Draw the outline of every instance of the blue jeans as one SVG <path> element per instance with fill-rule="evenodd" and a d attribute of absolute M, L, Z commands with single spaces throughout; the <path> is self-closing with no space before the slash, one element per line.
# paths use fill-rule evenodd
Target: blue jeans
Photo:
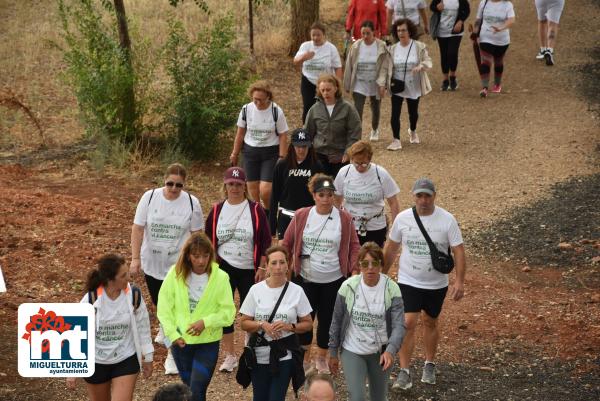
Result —
<path fill-rule="evenodd" d="M 253 391 L 253 401 L 281 401 L 285 400 L 288 387 L 291 379 L 291 375 L 293 364 L 292 360 L 279 361 L 279 371 L 275 374 L 271 373 L 269 365 L 263 364 L 258 364 L 256 369 L 252 371 L 251 376 Z"/>
<path fill-rule="evenodd" d="M 207 389 L 212 377 L 218 359 L 219 347 L 219 341 L 202 344 L 187 344 L 184 348 L 174 345 L 171 348 L 172 353 L 181 378 L 184 383 L 189 386 L 192 392 L 192 401 L 205 401 Z"/>

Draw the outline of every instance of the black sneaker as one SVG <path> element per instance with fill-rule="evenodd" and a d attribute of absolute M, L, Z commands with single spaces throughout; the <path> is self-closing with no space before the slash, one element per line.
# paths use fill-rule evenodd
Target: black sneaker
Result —
<path fill-rule="evenodd" d="M 554 64 L 553 52 L 552 52 L 549 50 L 547 50 L 544 54 L 544 58 L 547 66 L 553 66 Z"/>
<path fill-rule="evenodd" d="M 450 90 L 453 91 L 457 90 L 458 88 L 458 83 L 456 79 L 452 80 L 450 80 Z"/>
<path fill-rule="evenodd" d="M 447 91 L 450 85 L 450 82 L 448 80 L 444 80 L 442 84 L 440 89 L 442 90 L 440 91 Z"/>

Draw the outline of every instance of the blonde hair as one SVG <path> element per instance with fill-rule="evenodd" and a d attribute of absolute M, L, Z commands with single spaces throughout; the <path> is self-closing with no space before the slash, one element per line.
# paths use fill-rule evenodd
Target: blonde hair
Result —
<path fill-rule="evenodd" d="M 317 83 L 317 93 L 321 98 L 322 96 L 319 90 L 319 86 L 322 82 L 326 82 L 331 84 L 335 86 L 336 88 L 335 98 L 341 98 L 342 94 L 341 83 L 338 77 L 332 74 L 326 73 L 319 75 L 319 77 Z"/>
<path fill-rule="evenodd" d="M 269 101 L 273 101 L 273 93 L 270 86 L 269 82 L 266 80 L 260 80 L 251 84 L 249 88 L 248 89 L 248 96 L 252 97 L 253 93 L 256 91 L 261 91 L 267 94 L 267 96 Z"/>
<path fill-rule="evenodd" d="M 202 252 L 209 253 L 209 260 L 206 269 L 207 274 L 210 276 L 212 269 L 212 264 L 215 260 L 215 252 L 211 242 L 207 235 L 203 232 L 195 232 L 188 238 L 183 247 L 176 263 L 175 268 L 177 278 L 185 281 L 190 274 L 193 267 L 189 255 Z"/>
<path fill-rule="evenodd" d="M 360 140 L 356 142 L 350 147 L 350 148 L 348 152 L 351 158 L 357 155 L 362 155 L 362 154 L 366 155 L 369 159 L 371 159 L 373 155 L 373 151 L 372 147 L 370 143 L 364 140 Z"/>

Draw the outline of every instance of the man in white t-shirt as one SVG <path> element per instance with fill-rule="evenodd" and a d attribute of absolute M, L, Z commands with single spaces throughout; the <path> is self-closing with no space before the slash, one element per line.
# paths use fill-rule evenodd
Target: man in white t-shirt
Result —
<path fill-rule="evenodd" d="M 429 236 L 439 252 L 447 253 L 451 247 L 455 263 L 455 276 L 453 286 L 449 287 L 448 275 L 434 269 L 429 246 L 418 225 L 411 208 L 399 213 L 394 221 L 384 248 L 384 274 L 388 272 L 393 263 L 400 248 L 402 247 L 398 271 L 398 281 L 404 302 L 406 333 L 399 353 L 400 369 L 397 380 L 391 388 L 406 390 L 413 387 L 409 369 L 411 357 L 415 346 L 415 333 L 419 318 L 421 315 L 424 332 L 425 361 L 421 382 L 435 384 L 435 367 L 434 360 L 440 335 L 438 321 L 446 294 L 456 302 L 464 296 L 464 284 L 466 268 L 465 254 L 461 232 L 453 215 L 435 204 L 436 192 L 433 182 L 426 178 L 419 178 L 412 187 L 416 212 Z"/>

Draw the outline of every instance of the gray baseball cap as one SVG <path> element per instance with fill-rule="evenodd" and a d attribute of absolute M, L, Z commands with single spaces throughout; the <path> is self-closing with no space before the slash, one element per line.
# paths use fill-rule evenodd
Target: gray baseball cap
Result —
<path fill-rule="evenodd" d="M 421 193 L 426 193 L 430 195 L 434 195 L 436 191 L 434 183 L 429 179 L 425 177 L 423 177 L 416 180 L 412 188 L 412 193 L 416 195 L 416 194 Z"/>

